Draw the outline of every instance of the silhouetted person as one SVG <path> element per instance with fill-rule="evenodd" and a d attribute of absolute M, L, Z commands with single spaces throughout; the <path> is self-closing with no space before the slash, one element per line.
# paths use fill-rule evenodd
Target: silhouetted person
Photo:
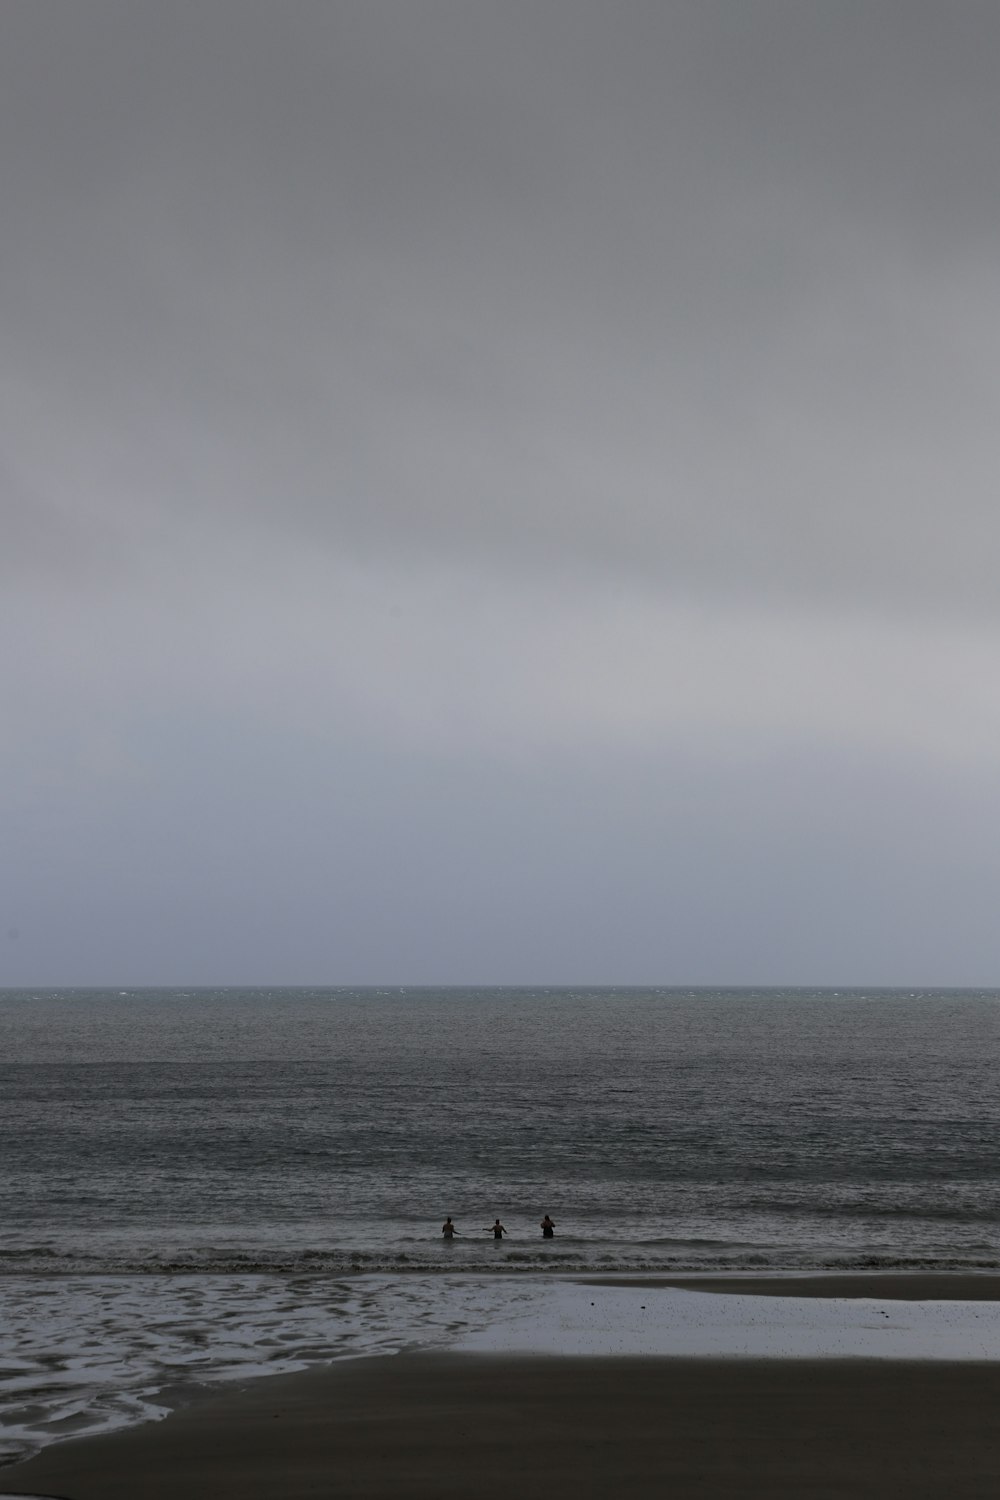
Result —
<path fill-rule="evenodd" d="M 493 1225 L 483 1232 L 492 1232 L 495 1240 L 500 1241 L 506 1232 L 505 1228 L 501 1223 L 498 1217 L 496 1218 Z"/>
<path fill-rule="evenodd" d="M 542 1231 L 543 1238 L 550 1238 L 554 1237 L 554 1231 L 555 1225 L 547 1213 L 543 1218 L 540 1224 Z"/>
<path fill-rule="evenodd" d="M 456 1228 L 450 1216 L 448 1216 L 445 1221 L 442 1227 L 442 1233 L 445 1240 L 451 1241 L 457 1232 Z"/>

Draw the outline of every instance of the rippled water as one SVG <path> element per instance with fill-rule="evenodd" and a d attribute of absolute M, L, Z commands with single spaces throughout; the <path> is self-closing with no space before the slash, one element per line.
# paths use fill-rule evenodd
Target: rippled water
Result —
<path fill-rule="evenodd" d="M 994 993 L 591 991 L 258 991 L 8 994 L 0 1000 L 1 1264 L 12 1270 L 517 1268 L 913 1263 L 1000 1264 L 1000 1006 Z M 511 1233 L 500 1248 L 481 1232 L 497 1213 Z M 558 1221 L 558 1240 L 543 1245 L 536 1227 L 543 1211 Z M 465 1237 L 442 1246 L 439 1223 L 450 1212 Z"/>

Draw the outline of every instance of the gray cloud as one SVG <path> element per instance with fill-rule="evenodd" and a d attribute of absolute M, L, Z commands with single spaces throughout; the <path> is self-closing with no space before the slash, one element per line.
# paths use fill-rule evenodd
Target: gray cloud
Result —
<path fill-rule="evenodd" d="M 1000 13 L 980 3 L 626 3 L 309 3 L 8 0 L 0 17 L 0 320 L 0 628 L 5 645 L 4 806 L 68 874 L 58 916 L 69 934 L 80 847 L 99 850 L 98 907 L 63 973 L 114 969 L 116 902 L 138 903 L 130 980 L 166 971 L 164 913 L 196 891 L 220 917 L 218 942 L 206 926 L 190 978 L 226 968 L 239 915 L 285 902 L 311 977 L 428 974 L 505 976 L 502 933 L 514 931 L 538 973 L 572 973 L 574 922 L 606 936 L 582 966 L 605 977 L 833 976 L 854 863 L 872 862 L 887 900 L 885 945 L 853 928 L 852 971 L 904 976 L 915 927 L 928 931 L 937 885 L 902 831 L 931 805 L 954 891 L 973 820 L 956 784 L 992 762 L 1000 730 L 991 682 L 997 646 L 994 364 L 1000 339 L 995 75 Z M 443 892 L 460 847 L 480 847 L 497 875 L 466 881 L 463 962 L 433 961 L 453 937 L 444 899 L 425 898 L 417 941 L 406 916 L 407 861 L 383 902 L 370 874 L 363 900 L 316 849 L 294 877 L 308 814 L 279 815 L 289 779 L 319 806 L 331 795 L 318 746 L 349 770 L 356 810 L 335 835 L 354 869 L 406 826 Z M 229 909 L 200 875 L 206 832 L 247 851 L 247 806 L 270 832 L 258 896 L 236 879 Z M 597 818 L 589 860 L 546 799 L 555 766 L 583 807 L 634 779 L 638 803 Z M 738 917 L 739 808 L 762 796 L 772 813 L 754 823 L 772 897 Z M 692 806 L 730 809 L 698 854 L 697 818 L 663 823 L 660 765 L 679 768 Z M 870 817 L 890 765 L 909 790 L 876 859 Z M 447 825 L 451 793 L 442 766 L 470 788 L 454 842 L 434 838 L 397 787 Z M 327 879 L 355 915 L 331 952 L 311 892 Z M 168 874 L 136 876 L 128 827 L 172 848 Z M 247 736 L 271 747 L 242 804 L 227 789 Z M 519 799 L 532 812 L 537 882 L 504 834 Z M 802 816 L 803 800 L 778 795 L 791 765 L 832 817 Z M 803 872 L 830 841 L 837 849 L 828 900 Z M 628 864 L 645 819 L 675 851 Z M 713 879 L 726 886 L 727 949 L 716 970 Z M 370 953 L 387 902 L 399 925 L 381 968 Z M 967 975 L 988 970 L 994 942 L 976 925 Z M 254 948 L 256 970 L 289 968 L 279 939 Z M 688 912 L 683 943 L 645 887 Z M 17 908 L 22 879 L 12 863 L 3 900 Z M 788 962 L 782 901 L 799 915 Z"/>
<path fill-rule="evenodd" d="M 7 272 L 11 364 L 46 384 L 46 426 L 87 423 L 72 473 L 123 507 L 259 515 L 337 548 L 508 548 L 515 557 L 617 558 L 675 587 L 804 590 L 986 608 L 997 527 L 990 502 L 996 205 L 992 55 L 999 23 L 987 7 L 755 5 L 734 20 L 728 6 L 633 7 L 616 16 L 581 6 L 297 6 L 292 17 L 265 7 L 45 6 L 9 12 L 4 138 L 21 143 L 3 182 L 14 230 Z"/>

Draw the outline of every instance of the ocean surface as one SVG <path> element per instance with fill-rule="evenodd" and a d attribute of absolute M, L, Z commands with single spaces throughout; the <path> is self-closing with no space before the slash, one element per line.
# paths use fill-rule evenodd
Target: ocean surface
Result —
<path fill-rule="evenodd" d="M 8 990 L 0 995 L 0 1450 L 10 1458 L 42 1442 L 150 1413 L 163 1386 L 447 1340 L 503 1317 L 526 1317 L 543 1278 L 594 1273 L 791 1269 L 1000 1269 L 1000 992 L 959 990 L 404 989 Z M 537 1225 L 544 1212 L 556 1221 L 556 1238 L 543 1241 Z M 485 1230 L 499 1214 L 509 1233 L 499 1244 Z M 439 1228 L 451 1214 L 461 1237 L 445 1244 Z"/>

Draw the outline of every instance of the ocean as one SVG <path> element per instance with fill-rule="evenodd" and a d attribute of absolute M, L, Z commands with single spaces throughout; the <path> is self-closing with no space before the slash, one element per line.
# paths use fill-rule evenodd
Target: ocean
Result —
<path fill-rule="evenodd" d="M 545 1278 L 634 1272 L 1000 1268 L 1000 995 L 997 991 L 611 988 L 405 989 L 36 990 L 0 992 L 0 1458 L 12 1459 L 45 1442 L 152 1414 L 164 1387 L 297 1367 L 318 1360 L 432 1344 L 527 1310 Z M 499 1243 L 486 1230 L 499 1215 L 509 1234 Z M 449 1214 L 460 1236 L 447 1244 L 440 1230 Z M 555 1238 L 541 1238 L 542 1214 L 556 1220 Z"/>

